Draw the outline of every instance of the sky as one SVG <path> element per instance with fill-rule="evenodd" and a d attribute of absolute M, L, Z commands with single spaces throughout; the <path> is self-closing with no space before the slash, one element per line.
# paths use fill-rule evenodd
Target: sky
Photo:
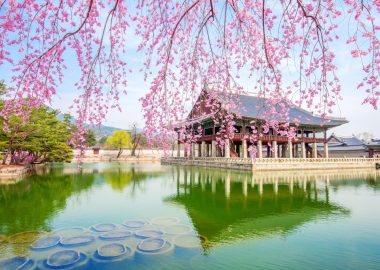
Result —
<path fill-rule="evenodd" d="M 341 82 L 343 99 L 334 110 L 333 116 L 340 117 L 345 117 L 349 123 L 333 129 L 330 131 L 342 136 L 347 136 L 364 132 L 367 132 L 380 139 L 380 110 L 375 110 L 369 105 L 361 105 L 366 95 L 361 91 L 356 89 L 362 75 L 359 61 L 350 57 L 350 49 L 337 42 L 334 51 L 336 54 L 336 61 L 338 68 L 337 74 Z M 110 110 L 104 123 L 103 124 L 128 130 L 133 122 L 137 122 L 139 128 L 143 128 L 144 122 L 139 99 L 149 92 L 149 82 L 144 82 L 143 75 L 139 70 L 143 67 L 143 60 L 144 56 L 142 52 L 137 52 L 138 41 L 131 35 L 126 56 L 129 67 L 134 72 L 128 77 L 127 95 L 121 96 L 120 101 L 122 112 L 115 110 Z M 72 100 L 79 94 L 75 87 L 75 83 L 79 81 L 79 76 L 80 72 L 74 59 L 70 53 L 66 53 L 66 58 L 68 69 L 64 71 L 65 76 L 63 83 L 59 86 L 58 93 L 51 106 L 60 110 L 64 113 L 69 112 L 68 108 L 72 104 Z M 4 80 L 7 85 L 11 85 L 12 67 L 9 65 L 4 65 L 0 67 L 0 80 Z M 254 79 L 243 79 L 241 82 L 243 87 L 248 91 Z"/>

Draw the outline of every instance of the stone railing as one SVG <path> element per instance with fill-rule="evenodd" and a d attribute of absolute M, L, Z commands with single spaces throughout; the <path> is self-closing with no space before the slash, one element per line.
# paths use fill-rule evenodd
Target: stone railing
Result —
<path fill-rule="evenodd" d="M 249 158 L 236 158 L 214 157 L 196 157 L 192 158 L 182 157 L 171 157 L 163 159 L 189 160 L 195 160 L 214 161 L 218 162 L 220 161 L 238 163 L 286 163 L 290 162 L 293 163 L 327 162 L 354 162 L 361 163 L 376 162 L 380 162 L 380 158 L 260 158 L 253 159 Z"/>
<path fill-rule="evenodd" d="M 239 158 L 209 157 L 197 157 L 193 158 L 179 157 L 171 157 L 169 158 L 162 158 L 162 164 L 176 164 L 200 166 L 219 167 L 240 169 L 272 170 L 315 169 L 341 169 L 365 168 L 374 169 L 376 163 L 380 163 L 380 158 L 291 158 L 263 158 L 259 159 Z"/>

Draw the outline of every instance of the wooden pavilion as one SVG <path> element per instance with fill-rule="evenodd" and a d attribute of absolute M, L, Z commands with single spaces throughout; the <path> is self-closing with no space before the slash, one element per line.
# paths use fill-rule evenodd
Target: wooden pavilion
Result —
<path fill-rule="evenodd" d="M 328 144 L 328 139 L 326 135 L 327 130 L 349 122 L 343 118 L 322 118 L 296 106 L 289 107 L 287 120 L 282 123 L 288 123 L 296 129 L 296 136 L 290 140 L 288 136 L 281 136 L 272 129 L 265 132 L 262 126 L 265 122 L 265 114 L 273 105 L 266 99 L 251 95 L 232 94 L 236 108 L 232 108 L 227 103 L 228 97 L 222 93 L 217 93 L 205 87 L 202 91 L 190 113 L 186 120 L 186 124 L 190 132 L 196 132 L 201 124 L 203 134 L 198 134 L 196 142 L 191 143 L 191 147 L 184 147 L 184 157 L 234 157 L 249 158 L 248 147 L 253 144 L 249 138 L 252 134 L 251 122 L 255 121 L 256 126 L 258 133 L 258 137 L 253 143 L 257 148 L 257 158 L 308 158 L 329 157 Z M 234 134 L 232 139 L 225 139 L 224 148 L 217 147 L 217 137 L 220 126 L 215 123 L 210 105 L 210 100 L 212 100 L 212 108 L 218 108 L 218 113 L 223 112 L 239 116 L 234 118 L 236 132 Z M 189 143 L 178 139 L 177 156 L 181 157 L 181 145 Z M 323 153 L 318 151 L 317 144 L 324 144 Z"/>

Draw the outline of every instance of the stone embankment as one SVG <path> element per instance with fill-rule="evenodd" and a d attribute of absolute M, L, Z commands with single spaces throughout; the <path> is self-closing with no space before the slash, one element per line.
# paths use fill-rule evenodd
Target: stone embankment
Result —
<path fill-rule="evenodd" d="M 0 168 L 0 184 L 4 184 L 15 183 L 19 181 L 23 176 L 30 172 L 31 168 L 30 166 L 16 165 L 1 165 Z"/>
<path fill-rule="evenodd" d="M 380 163 L 380 158 L 307 158 L 309 159 L 295 158 L 291 159 L 287 158 L 267 158 L 257 159 L 239 158 L 207 157 L 186 158 L 182 157 L 165 157 L 161 159 L 161 164 L 176 164 L 183 165 L 209 167 L 224 168 L 246 170 L 262 171 L 289 170 L 315 170 L 338 169 L 375 169 L 377 163 Z"/>

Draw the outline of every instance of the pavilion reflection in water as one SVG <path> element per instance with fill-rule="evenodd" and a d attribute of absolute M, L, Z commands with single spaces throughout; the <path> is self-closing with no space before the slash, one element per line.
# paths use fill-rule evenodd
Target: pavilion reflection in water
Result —
<path fill-rule="evenodd" d="M 177 167 L 173 172 L 177 185 L 177 192 L 175 196 L 168 197 L 167 201 L 184 206 L 198 234 L 205 236 L 209 239 L 209 247 L 223 243 L 235 241 L 241 239 L 266 237 L 275 234 L 285 234 L 300 227 L 309 222 L 316 219 L 338 218 L 349 214 L 349 209 L 331 202 L 329 197 L 331 186 L 336 187 L 340 182 L 348 179 L 357 180 L 363 184 L 363 178 L 370 182 L 375 181 L 379 174 L 374 171 L 362 171 L 358 170 L 338 172 L 331 171 L 327 173 L 311 171 L 304 171 L 299 173 L 289 172 L 251 173 L 235 171 L 198 169 L 193 168 L 185 169 Z"/>

